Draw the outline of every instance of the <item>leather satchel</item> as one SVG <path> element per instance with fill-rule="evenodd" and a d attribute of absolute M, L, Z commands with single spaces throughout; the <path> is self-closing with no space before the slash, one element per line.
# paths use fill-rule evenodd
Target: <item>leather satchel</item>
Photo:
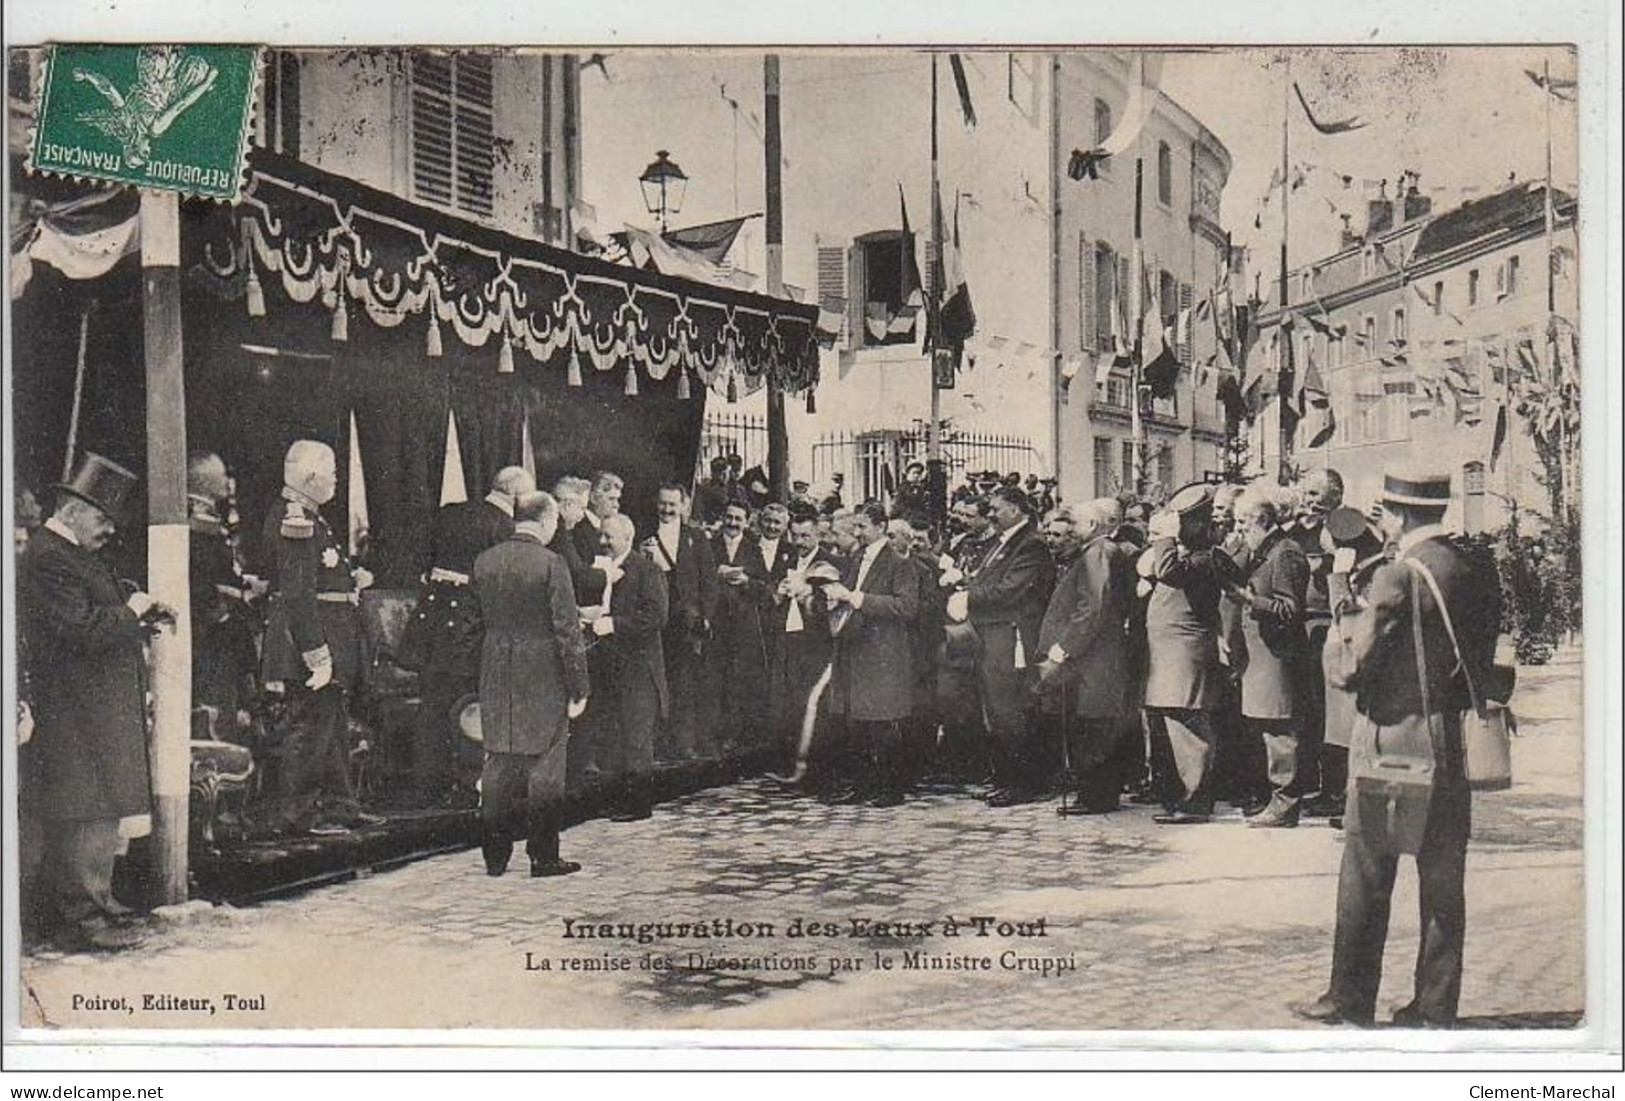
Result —
<path fill-rule="evenodd" d="M 1413 558 L 1405 558 L 1406 564 L 1429 586 L 1440 612 L 1468 690 L 1471 706 L 1461 711 L 1460 720 L 1463 742 L 1464 767 L 1469 787 L 1475 790 L 1504 790 L 1512 784 L 1510 739 L 1513 724 L 1507 706 L 1482 696 L 1460 647 L 1451 616 L 1436 578 L 1425 564 Z M 1427 702 L 1425 675 L 1423 680 L 1424 706 Z"/>

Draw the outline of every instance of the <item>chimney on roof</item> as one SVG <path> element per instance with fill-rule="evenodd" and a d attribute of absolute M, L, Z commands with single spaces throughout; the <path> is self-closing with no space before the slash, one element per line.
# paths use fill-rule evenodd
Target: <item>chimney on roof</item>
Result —
<path fill-rule="evenodd" d="M 1426 217 L 1431 213 L 1432 199 L 1420 191 L 1419 184 L 1420 175 L 1412 171 L 1407 177 L 1403 199 L 1402 220 L 1407 223 Z"/>
<path fill-rule="evenodd" d="M 1354 247 L 1360 243 L 1361 239 L 1351 228 L 1352 215 L 1346 212 L 1339 215 L 1342 222 L 1342 228 L 1340 234 L 1340 248 L 1345 249 Z"/>
<path fill-rule="evenodd" d="M 1393 201 L 1387 197 L 1386 186 L 1388 181 L 1385 179 L 1380 182 L 1380 197 L 1367 201 L 1367 220 L 1365 234 L 1367 239 L 1393 228 L 1394 208 Z"/>

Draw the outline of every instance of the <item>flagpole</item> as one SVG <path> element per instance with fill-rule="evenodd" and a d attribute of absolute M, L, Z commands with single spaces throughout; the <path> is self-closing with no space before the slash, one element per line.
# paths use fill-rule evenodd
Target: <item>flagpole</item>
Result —
<path fill-rule="evenodd" d="M 1145 297 L 1144 288 L 1144 259 L 1142 238 L 1143 204 L 1143 157 L 1137 157 L 1135 164 L 1135 200 L 1134 204 L 1132 286 L 1135 309 L 1134 332 L 1131 362 L 1131 475 L 1133 492 L 1138 498 L 1144 483 L 1144 455 L 1146 439 L 1141 390 L 1143 375 L 1143 334 Z"/>
<path fill-rule="evenodd" d="M 783 236 L 780 83 L 780 61 L 776 54 L 768 54 L 763 61 L 765 130 L 766 268 L 769 296 L 783 297 Z M 788 438 L 784 389 L 769 371 L 767 391 L 768 469 L 770 487 L 774 500 L 788 500 Z"/>
<path fill-rule="evenodd" d="M 1290 228 L 1290 212 L 1289 126 L 1292 87 L 1290 54 L 1286 54 L 1281 142 L 1282 230 L 1280 245 L 1279 297 L 1280 309 L 1278 325 L 1281 336 L 1282 357 L 1278 379 L 1277 410 L 1279 445 L 1279 466 L 1278 481 L 1283 485 L 1289 483 L 1292 448 L 1292 430 L 1286 415 L 1294 380 L 1292 334 L 1288 326 L 1288 243 Z"/>
<path fill-rule="evenodd" d="M 927 453 L 928 469 L 938 470 L 941 459 L 941 390 L 938 384 L 935 361 L 937 351 L 934 345 L 941 340 L 939 297 L 943 289 L 934 282 L 926 306 L 928 312 L 927 331 L 931 337 L 927 349 L 927 359 L 930 376 L 930 415 L 927 428 Z M 942 238 L 939 170 L 939 153 L 938 54 L 934 51 L 931 56 L 930 137 L 930 178 L 932 245 L 941 256 Z M 931 269 L 935 279 L 940 267 L 939 263 Z"/>
<path fill-rule="evenodd" d="M 1570 480 L 1566 417 L 1562 415 L 1560 395 L 1561 387 L 1555 353 L 1556 278 L 1553 270 L 1555 253 L 1555 207 L 1553 195 L 1552 101 L 1554 97 L 1549 58 L 1543 61 L 1545 126 L 1545 182 L 1543 207 L 1545 250 L 1546 303 L 1541 346 L 1542 372 L 1553 396 L 1559 399 L 1558 434 L 1558 470 L 1562 483 L 1558 497 L 1558 504 L 1567 514 Z"/>

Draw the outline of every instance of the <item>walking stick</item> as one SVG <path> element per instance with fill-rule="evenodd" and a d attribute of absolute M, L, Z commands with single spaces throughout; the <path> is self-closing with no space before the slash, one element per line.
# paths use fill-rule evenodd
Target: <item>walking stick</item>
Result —
<path fill-rule="evenodd" d="M 804 710 L 795 764 L 791 775 L 785 776 L 775 773 L 769 773 L 769 778 L 787 785 L 797 784 L 804 778 L 807 771 L 811 745 L 816 724 L 818 705 L 832 678 L 833 661 L 818 676 L 811 690 Z"/>

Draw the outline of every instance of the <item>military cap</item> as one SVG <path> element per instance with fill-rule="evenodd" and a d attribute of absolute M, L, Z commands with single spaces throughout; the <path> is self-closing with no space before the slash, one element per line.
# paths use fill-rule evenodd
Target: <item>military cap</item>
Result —
<path fill-rule="evenodd" d="M 1182 516 L 1196 514 L 1206 510 L 1211 510 L 1214 491 L 1213 485 L 1202 483 L 1194 483 L 1179 489 L 1168 501 L 1165 508 Z"/>

